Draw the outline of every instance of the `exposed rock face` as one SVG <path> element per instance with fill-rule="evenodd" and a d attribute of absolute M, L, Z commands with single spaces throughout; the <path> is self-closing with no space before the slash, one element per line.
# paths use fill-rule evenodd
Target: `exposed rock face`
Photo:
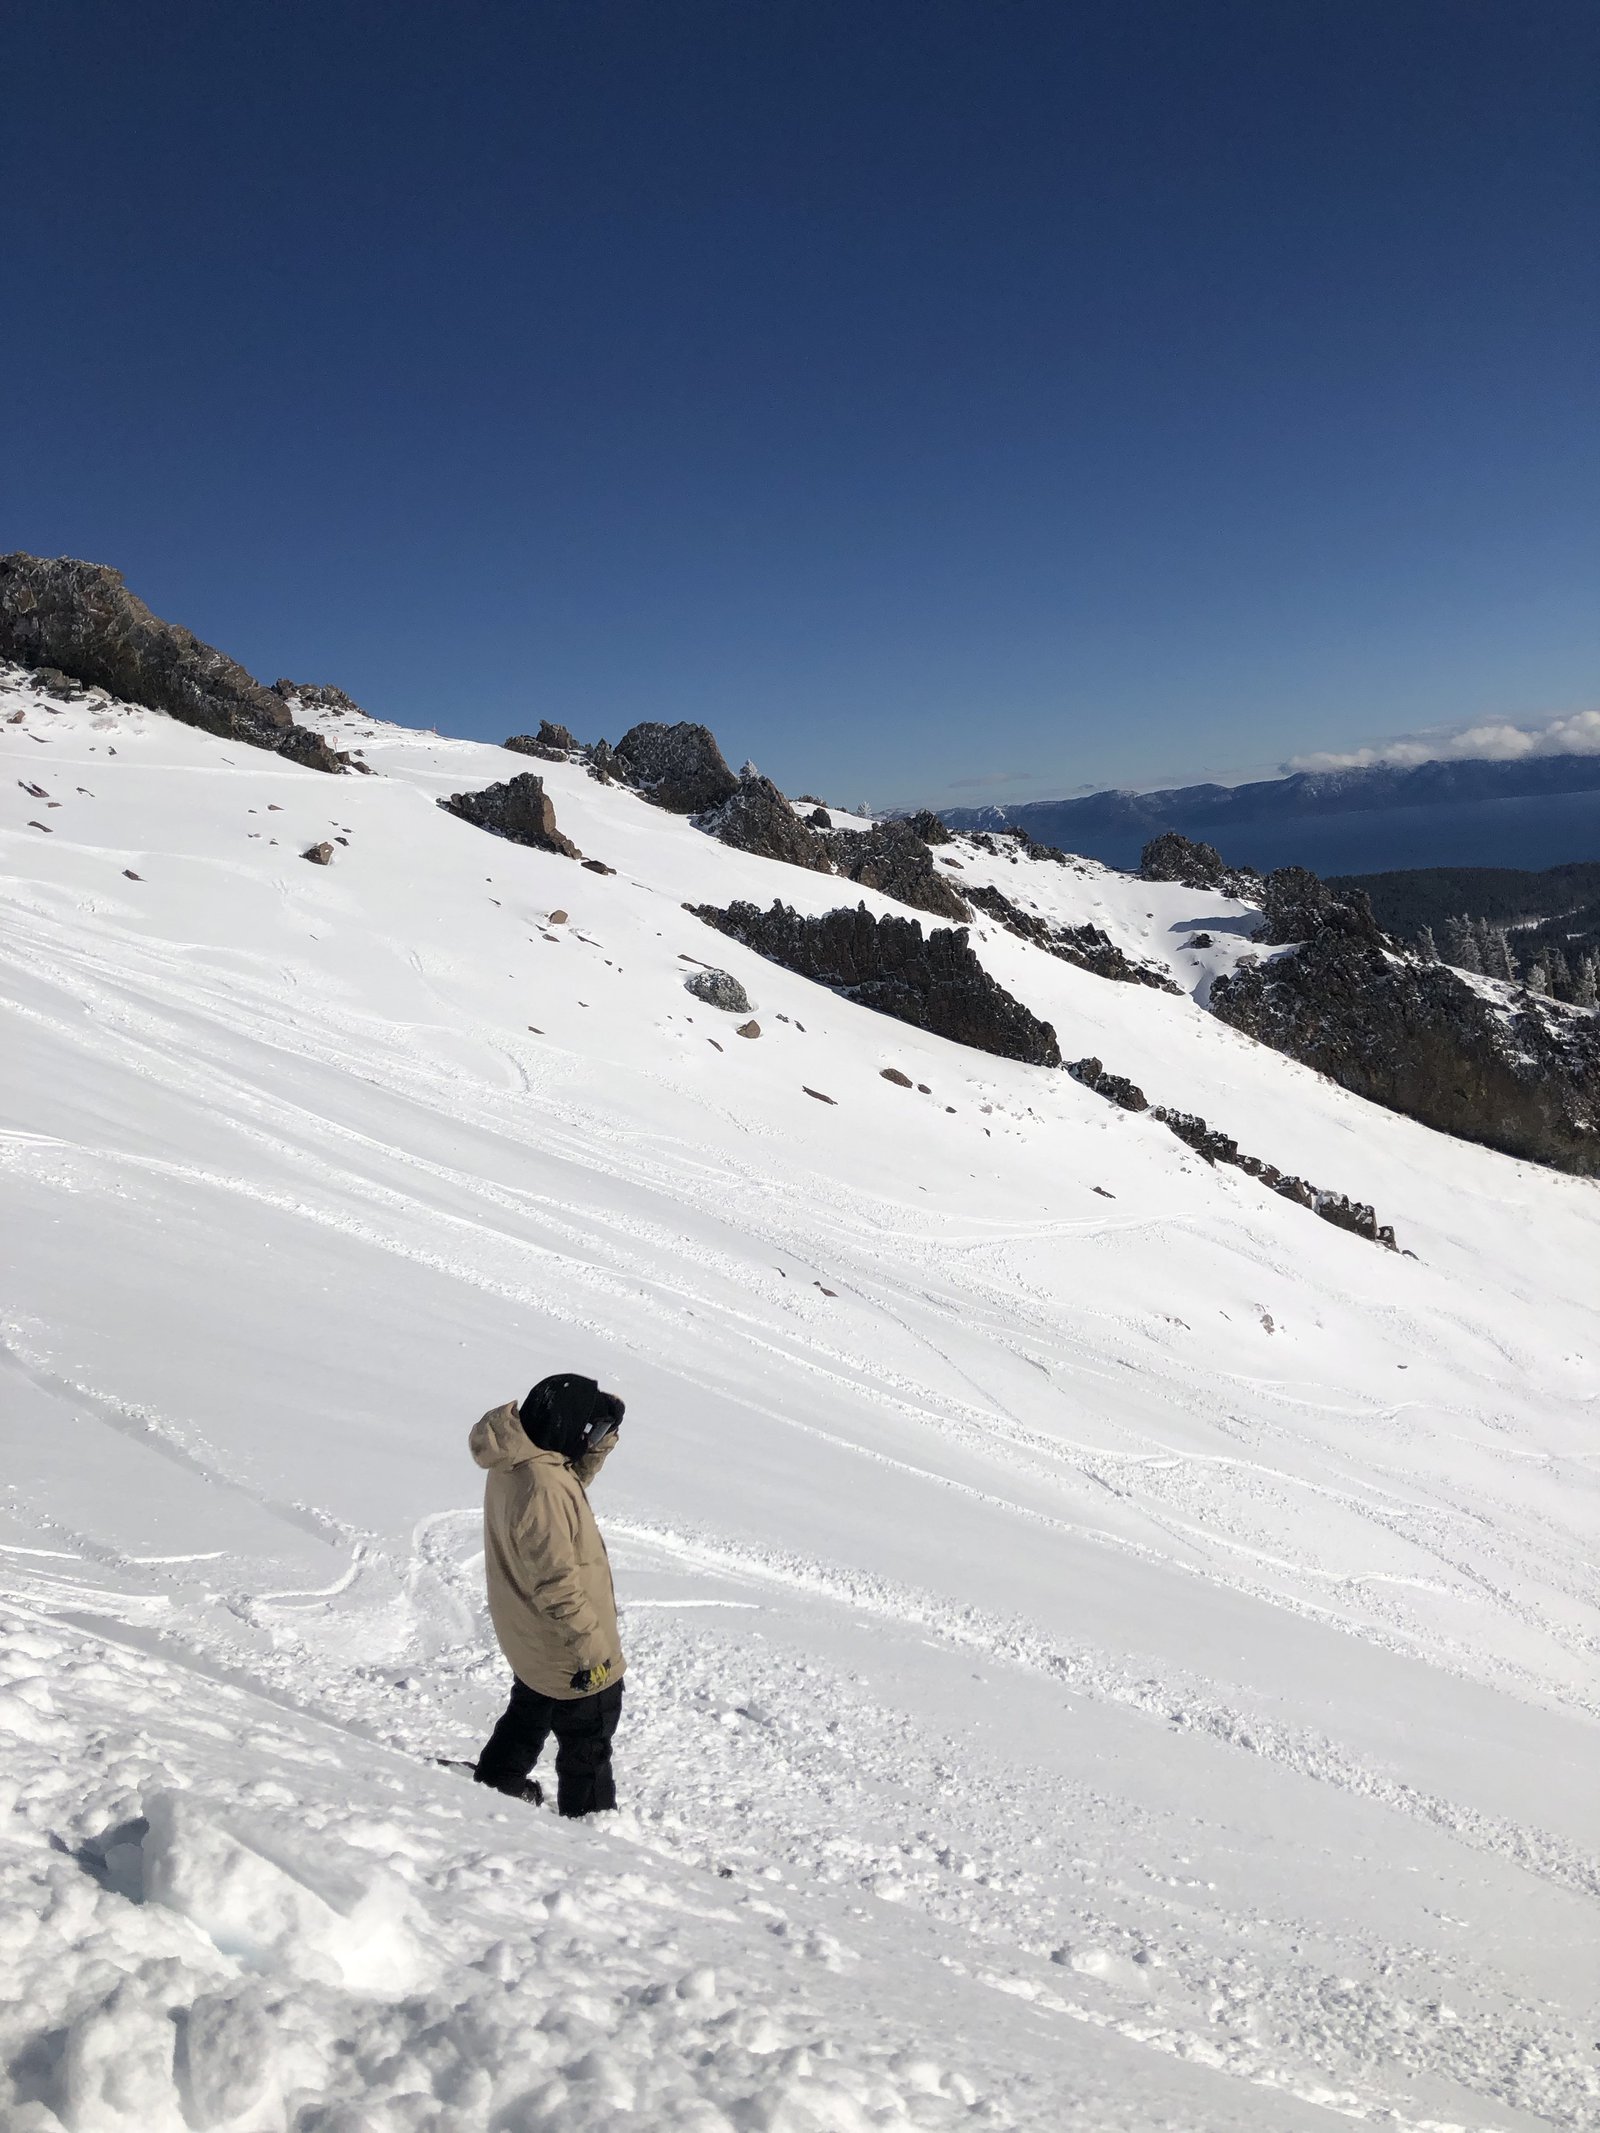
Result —
<path fill-rule="evenodd" d="M 971 845 L 994 856 L 1006 858 L 1011 864 L 1021 864 L 1020 854 L 1028 859 L 1063 864 L 1072 864 L 1072 855 L 1053 846 L 1037 842 L 1022 825 L 1011 825 L 995 831 L 969 830 L 961 832 Z"/>
<path fill-rule="evenodd" d="M 121 574 L 108 567 L 69 558 L 47 559 L 16 553 L 0 558 L 0 655 L 32 667 L 53 666 L 80 682 L 98 686 L 125 700 L 145 704 L 208 732 L 285 755 L 312 768 L 339 773 L 343 761 L 320 736 L 296 726 L 283 697 L 255 681 L 242 667 L 183 628 L 160 621 L 125 585 Z"/>
<path fill-rule="evenodd" d="M 752 1004 L 744 986 L 729 973 L 720 969 L 707 969 L 690 974 L 684 979 L 685 988 L 697 999 L 724 1012 L 749 1015 Z"/>
<path fill-rule="evenodd" d="M 588 774 L 600 783 L 627 782 L 626 767 L 615 754 L 606 740 L 601 737 L 588 752 Z"/>
<path fill-rule="evenodd" d="M 1293 953 L 1262 961 L 1250 959 L 1211 986 L 1210 1009 L 1232 1026 L 1328 1075 L 1341 1086 L 1427 1125 L 1523 1158 L 1588 1175 L 1600 1174 L 1600 1016 L 1499 988 L 1493 992 L 1473 986 L 1447 966 L 1386 951 L 1378 938 L 1334 924 L 1315 934 Z"/>
<path fill-rule="evenodd" d="M 695 818 L 698 827 L 737 849 L 825 873 L 834 871 L 829 845 L 801 820 L 776 785 L 751 767 L 746 767 L 733 794 L 714 809 Z"/>
<path fill-rule="evenodd" d="M 1286 1175 L 1275 1166 L 1241 1152 L 1235 1139 L 1209 1127 L 1202 1116 L 1150 1104 L 1143 1091 L 1126 1077 L 1107 1072 L 1098 1058 L 1090 1057 L 1068 1064 L 1067 1071 L 1073 1078 L 1128 1111 L 1147 1112 L 1211 1165 L 1221 1162 L 1236 1167 L 1329 1222 L 1391 1249 L 1397 1249 L 1393 1227 L 1378 1224 L 1373 1207 L 1313 1186 L 1298 1176 Z"/>
<path fill-rule="evenodd" d="M 1182 990 L 1166 972 L 1151 964 L 1134 962 L 1099 928 L 1089 923 L 1078 927 L 1051 926 L 1036 914 L 1023 911 L 995 887 L 973 884 L 966 890 L 971 902 L 1019 937 L 1029 941 L 1057 957 L 1109 980 L 1134 983 L 1176 994 Z"/>
<path fill-rule="evenodd" d="M 954 842 L 953 833 L 943 821 L 930 810 L 923 810 L 909 817 L 909 827 L 929 847 Z"/>
<path fill-rule="evenodd" d="M 569 730 L 548 720 L 542 720 L 536 735 L 514 735 L 507 738 L 502 745 L 508 750 L 552 761 L 565 761 L 576 750 L 577 744 Z"/>
<path fill-rule="evenodd" d="M 557 829 L 554 809 L 539 776 L 526 772 L 476 793 L 458 793 L 436 803 L 446 811 L 517 844 L 580 858 L 578 848 Z"/>
<path fill-rule="evenodd" d="M 326 867 L 332 863 L 334 855 L 333 844 L 327 841 L 322 841 L 307 848 L 301 856 L 312 863 Z"/>
<path fill-rule="evenodd" d="M 1058 1066 L 1061 1060 L 1055 1032 L 997 984 L 972 952 L 965 930 L 935 929 L 925 938 L 917 920 L 872 916 L 863 905 L 808 919 L 777 901 L 768 912 L 742 901 L 726 908 L 691 906 L 696 916 L 775 962 L 876 1011 L 983 1051 L 1037 1065 Z"/>
<path fill-rule="evenodd" d="M 825 848 L 840 873 L 860 884 L 935 916 L 963 921 L 971 915 L 953 885 L 935 871 L 930 848 L 908 821 L 880 821 L 864 832 L 836 831 L 827 836 Z"/>
<path fill-rule="evenodd" d="M 740 785 L 708 728 L 701 724 L 645 722 L 632 727 L 617 744 L 613 755 L 645 797 L 666 810 L 691 815 L 707 812 L 731 797 Z"/>
<path fill-rule="evenodd" d="M 1318 876 L 1303 867 L 1293 866 L 1273 871 L 1255 891 L 1262 900 L 1263 922 L 1252 937 L 1264 943 L 1281 946 L 1303 942 L 1326 930 L 1347 935 L 1381 946 L 1385 940 L 1375 921 L 1368 895 L 1358 888 L 1338 897 Z"/>
<path fill-rule="evenodd" d="M 1157 882 L 1173 882 L 1195 890 L 1213 890 L 1222 894 L 1253 899 L 1261 894 L 1261 880 L 1251 869 L 1230 867 L 1211 844 L 1193 840 L 1170 830 L 1149 841 L 1142 850 L 1139 869 L 1140 879 Z"/>
<path fill-rule="evenodd" d="M 1122 1108 L 1131 1112 L 1144 1112 L 1150 1108 L 1148 1099 L 1141 1088 L 1127 1077 L 1108 1072 L 1098 1057 L 1090 1056 L 1067 1064 L 1066 1070 L 1071 1077 Z"/>
<path fill-rule="evenodd" d="M 296 683 L 286 678 L 280 678 L 272 684 L 273 691 L 293 707 L 323 710 L 346 716 L 366 716 L 360 706 L 342 690 L 333 685 Z"/>

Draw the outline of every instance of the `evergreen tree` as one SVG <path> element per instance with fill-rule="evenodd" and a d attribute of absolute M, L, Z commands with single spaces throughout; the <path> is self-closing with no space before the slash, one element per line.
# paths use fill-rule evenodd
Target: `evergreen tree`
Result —
<path fill-rule="evenodd" d="M 1468 916 L 1450 917 L 1445 924 L 1445 960 L 1459 970 L 1482 973 L 1482 962 L 1473 922 Z"/>
<path fill-rule="evenodd" d="M 1586 954 L 1579 961 L 1574 979 L 1574 1003 L 1581 1007 L 1593 1009 L 1600 1005 L 1600 968 L 1593 954 Z"/>
<path fill-rule="evenodd" d="M 1425 924 L 1419 930 L 1417 938 L 1417 948 L 1419 956 L 1424 962 L 1435 963 L 1440 959 L 1432 927 Z"/>
<path fill-rule="evenodd" d="M 1549 996 L 1552 990 L 1548 967 L 1542 953 L 1533 963 L 1527 975 L 1526 981 L 1529 991 L 1542 996 Z"/>
<path fill-rule="evenodd" d="M 1573 996 L 1573 977 L 1565 955 L 1560 946 L 1553 946 L 1546 950 L 1545 963 L 1551 991 L 1556 998 L 1569 1002 Z"/>
<path fill-rule="evenodd" d="M 1516 983 L 1518 972 L 1505 926 L 1492 926 L 1485 923 L 1480 943 L 1485 973 L 1509 983 Z"/>

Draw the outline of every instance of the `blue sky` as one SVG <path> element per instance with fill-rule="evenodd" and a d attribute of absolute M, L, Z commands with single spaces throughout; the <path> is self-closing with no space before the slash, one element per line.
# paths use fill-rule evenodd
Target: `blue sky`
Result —
<path fill-rule="evenodd" d="M 467 4 L 52 5 L 8 23 L 8 243 L 0 545 L 112 561 L 151 604 L 271 676 L 335 681 L 382 715 L 495 738 L 551 715 L 589 738 L 646 717 L 703 719 L 782 782 L 841 800 L 965 802 L 1226 775 L 1435 726 L 1541 721 L 1595 707 L 1600 636 L 1597 417 L 1600 14 L 1588 0 L 768 0 Z"/>

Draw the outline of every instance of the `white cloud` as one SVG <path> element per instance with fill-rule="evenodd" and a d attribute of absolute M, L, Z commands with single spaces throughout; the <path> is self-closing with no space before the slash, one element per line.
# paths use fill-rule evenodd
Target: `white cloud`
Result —
<path fill-rule="evenodd" d="M 1282 767 L 1285 772 L 1324 771 L 1380 765 L 1411 767 L 1433 760 L 1475 760 L 1515 761 L 1527 758 L 1566 755 L 1600 755 L 1600 709 L 1560 715 L 1539 726 L 1521 726 L 1505 720 L 1490 720 L 1455 729 L 1439 728 L 1343 752 L 1318 752 L 1290 758 Z"/>

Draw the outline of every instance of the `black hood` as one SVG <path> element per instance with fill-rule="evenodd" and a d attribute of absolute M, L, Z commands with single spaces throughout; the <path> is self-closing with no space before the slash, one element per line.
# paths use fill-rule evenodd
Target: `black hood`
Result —
<path fill-rule="evenodd" d="M 579 1458 L 620 1421 L 623 1410 L 621 1401 L 601 1391 L 596 1380 L 574 1374 L 559 1374 L 545 1378 L 533 1387 L 519 1410 L 522 1429 L 533 1444 L 570 1460 Z"/>

